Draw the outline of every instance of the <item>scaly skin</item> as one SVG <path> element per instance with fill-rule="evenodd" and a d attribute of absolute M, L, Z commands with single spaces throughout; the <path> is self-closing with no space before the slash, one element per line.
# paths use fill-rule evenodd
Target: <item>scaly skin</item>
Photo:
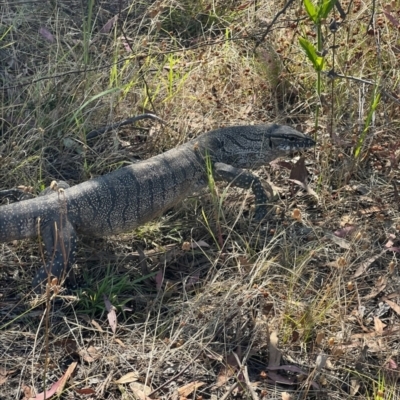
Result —
<path fill-rule="evenodd" d="M 257 220 L 265 217 L 267 196 L 258 177 L 245 169 L 254 169 L 288 153 L 304 148 L 310 148 L 315 144 L 313 140 L 290 127 L 278 125 L 259 126 L 236 126 L 219 129 L 201 135 L 195 139 L 157 156 L 131 165 L 72 187 L 59 190 L 47 195 L 0 207 L 0 242 L 4 242 L 38 236 L 39 232 L 43 238 L 50 261 L 39 271 L 34 280 L 35 287 L 50 273 L 60 279 L 73 263 L 76 246 L 76 232 L 97 236 L 106 236 L 129 231 L 158 216 L 194 192 L 207 186 L 208 177 L 205 159 L 209 157 L 215 179 L 225 181 L 242 188 L 252 189 L 255 196 Z"/>

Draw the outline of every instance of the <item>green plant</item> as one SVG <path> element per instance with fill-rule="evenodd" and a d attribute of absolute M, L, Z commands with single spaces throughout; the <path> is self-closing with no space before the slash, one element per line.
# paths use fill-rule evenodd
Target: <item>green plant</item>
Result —
<path fill-rule="evenodd" d="M 87 14 L 85 19 L 84 17 L 83 30 L 83 60 L 85 65 L 89 65 L 90 61 L 89 53 L 89 49 L 91 41 L 93 25 L 93 21 L 92 20 L 93 16 L 94 0 L 89 0 L 87 6 Z"/>
<path fill-rule="evenodd" d="M 85 289 L 79 289 L 77 292 L 79 299 L 78 307 L 81 312 L 93 315 L 107 311 L 106 310 L 104 300 L 105 295 L 113 305 L 120 311 L 122 310 L 125 304 L 132 300 L 131 296 L 120 301 L 118 296 L 124 293 L 131 293 L 135 291 L 137 287 L 137 284 L 146 279 L 155 275 L 157 273 L 153 273 L 146 276 L 142 276 L 134 281 L 130 281 L 130 278 L 126 275 L 115 275 L 110 266 L 108 266 L 105 276 L 103 279 L 97 282 L 95 287 L 89 287 Z M 84 276 L 85 282 L 90 282 L 90 279 L 85 272 Z"/>
<path fill-rule="evenodd" d="M 322 89 L 322 84 L 321 73 L 324 67 L 323 46 L 322 21 L 326 19 L 328 15 L 333 8 L 337 0 L 319 0 L 317 5 L 314 5 L 311 0 L 303 0 L 304 7 L 309 17 L 316 27 L 317 35 L 317 48 L 307 39 L 303 37 L 299 39 L 299 43 L 305 52 L 307 57 L 311 62 L 317 74 L 316 87 L 318 98 L 320 100 Z M 320 105 L 320 101 L 318 101 L 316 106 L 315 125 L 316 131 L 318 128 L 319 115 Z"/>
<path fill-rule="evenodd" d="M 380 101 L 381 97 L 381 95 L 379 89 L 379 83 L 377 83 L 374 87 L 374 91 L 372 96 L 371 98 L 371 102 L 369 110 L 366 121 L 365 122 L 363 130 L 358 140 L 357 145 L 354 152 L 354 156 L 357 160 L 358 159 L 360 155 L 361 149 L 365 140 L 368 131 L 370 127 L 373 116 Z"/>

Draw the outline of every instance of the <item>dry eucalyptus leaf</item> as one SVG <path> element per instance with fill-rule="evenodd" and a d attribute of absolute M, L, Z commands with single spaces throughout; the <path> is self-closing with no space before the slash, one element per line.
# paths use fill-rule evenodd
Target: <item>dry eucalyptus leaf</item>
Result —
<path fill-rule="evenodd" d="M 195 382 L 191 382 L 177 389 L 180 396 L 185 397 L 187 397 L 198 388 L 206 384 L 203 382 L 197 381 L 193 381 Z"/>
<path fill-rule="evenodd" d="M 135 382 L 139 379 L 140 375 L 136 372 L 132 371 L 122 376 L 122 377 L 112 383 L 119 384 L 123 384 L 128 383 Z"/>

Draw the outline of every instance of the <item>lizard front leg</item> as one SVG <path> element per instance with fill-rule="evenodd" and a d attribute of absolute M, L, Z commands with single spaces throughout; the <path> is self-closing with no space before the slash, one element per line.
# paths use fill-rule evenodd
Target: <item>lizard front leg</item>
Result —
<path fill-rule="evenodd" d="M 234 186 L 246 189 L 251 189 L 255 197 L 255 214 L 254 218 L 258 221 L 262 220 L 267 215 L 267 208 L 266 204 L 268 199 L 266 192 L 263 187 L 260 178 L 249 171 L 234 167 L 224 163 L 218 162 L 214 164 L 214 178 L 221 181 L 222 180 L 227 182 Z"/>
<path fill-rule="evenodd" d="M 57 191 L 59 196 L 60 206 L 58 213 L 53 218 L 39 222 L 40 234 L 44 242 L 46 258 L 48 260 L 45 265 L 39 269 L 34 278 L 32 284 L 34 291 L 38 293 L 42 292 L 42 284 L 48 281 L 48 277 L 57 277 L 59 284 L 68 276 L 75 261 L 75 257 L 77 244 L 77 235 L 74 227 L 68 219 L 63 198 L 63 190 L 69 187 L 68 183 L 61 181 L 59 182 L 53 181 L 50 186 L 40 193 L 41 197 Z"/>
<path fill-rule="evenodd" d="M 75 257 L 77 245 L 77 235 L 73 226 L 65 216 L 61 216 L 40 224 L 40 231 L 44 244 L 46 257 L 47 261 L 45 265 L 38 270 L 33 280 L 32 285 L 34 291 L 38 293 L 43 292 L 41 285 L 47 282 L 49 276 L 57 278 L 59 284 L 67 278 L 75 261 Z"/>

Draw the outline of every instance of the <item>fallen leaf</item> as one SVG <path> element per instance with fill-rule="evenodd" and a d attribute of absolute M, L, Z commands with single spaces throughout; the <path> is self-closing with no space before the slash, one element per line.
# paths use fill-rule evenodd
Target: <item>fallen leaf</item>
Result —
<path fill-rule="evenodd" d="M 94 346 L 90 346 L 86 349 L 83 349 L 79 351 L 79 355 L 83 358 L 83 360 L 89 363 L 93 362 L 101 357 L 101 355 Z"/>
<path fill-rule="evenodd" d="M 86 395 L 92 395 L 96 393 L 96 391 L 94 389 L 90 388 L 84 388 L 80 389 L 75 389 L 75 392 L 79 394 Z"/>
<path fill-rule="evenodd" d="M 318 332 L 317 337 L 316 335 L 316 340 L 315 340 L 317 345 L 320 345 L 325 336 L 323 332 Z"/>
<path fill-rule="evenodd" d="M 124 375 L 120 378 L 117 380 L 113 382 L 116 384 L 123 384 L 128 383 L 135 382 L 139 379 L 140 375 L 136 372 L 130 372 Z"/>
<path fill-rule="evenodd" d="M 151 388 L 141 383 L 137 382 L 133 382 L 129 384 L 129 387 L 132 391 L 135 397 L 140 400 L 152 400 L 147 396 L 152 392 Z"/>
<path fill-rule="evenodd" d="M 360 385 L 359 380 L 355 379 L 352 379 L 351 381 L 350 394 L 351 396 L 355 396 L 358 391 L 359 391 Z"/>
<path fill-rule="evenodd" d="M 34 399 L 35 400 L 43 400 L 50 399 L 54 394 L 61 395 L 61 393 L 64 389 L 65 385 L 67 381 L 71 376 L 75 369 L 77 365 L 77 362 L 72 362 L 74 363 L 71 363 L 67 370 L 61 378 L 55 383 L 50 387 L 50 389 L 37 395 Z"/>
<path fill-rule="evenodd" d="M 120 339 L 116 338 L 115 337 L 115 342 L 119 344 L 121 347 L 126 348 L 126 346 Z"/>
<path fill-rule="evenodd" d="M 54 37 L 47 28 L 41 27 L 39 30 L 39 32 L 48 42 L 53 43 L 55 42 L 55 38 Z"/>
<path fill-rule="evenodd" d="M 118 19 L 118 14 L 108 20 L 105 25 L 101 28 L 99 32 L 102 33 L 109 33 Z"/>
<path fill-rule="evenodd" d="M 353 225 L 348 225 L 341 229 L 337 230 L 333 233 L 334 235 L 340 238 L 344 238 L 354 232 L 357 228 L 357 226 Z"/>
<path fill-rule="evenodd" d="M 193 241 L 191 244 L 191 248 L 193 249 L 198 248 L 202 248 L 204 247 L 209 248 L 210 246 L 209 244 L 202 240 L 198 240 L 200 241 Z"/>
<path fill-rule="evenodd" d="M 345 239 L 339 237 L 327 232 L 325 235 L 325 237 L 326 237 L 342 248 L 347 249 L 347 250 L 351 248 L 351 243 Z"/>
<path fill-rule="evenodd" d="M 399 315 L 400 315 L 400 306 L 394 302 L 390 300 L 385 297 L 383 297 L 383 301 L 387 304 Z"/>
<path fill-rule="evenodd" d="M 278 159 L 271 162 L 270 163 L 270 164 L 273 169 L 277 169 L 283 167 L 281 168 L 285 168 L 289 170 L 290 170 L 293 168 L 293 164 L 290 162 L 289 162 L 282 160 L 278 160 Z"/>
<path fill-rule="evenodd" d="M 383 12 L 388 20 L 391 22 L 394 27 L 399 28 L 400 26 L 400 22 L 388 12 L 384 10 Z"/>
<path fill-rule="evenodd" d="M 277 331 L 272 331 L 270 335 L 269 346 L 269 358 L 268 367 L 269 369 L 279 365 L 280 364 L 281 356 L 281 352 L 278 348 L 278 338 Z"/>
<path fill-rule="evenodd" d="M 287 392 L 282 392 L 281 396 L 282 398 L 282 400 L 292 400 L 292 396 Z"/>
<path fill-rule="evenodd" d="M 368 300 L 376 297 L 377 296 L 386 288 L 388 279 L 385 275 L 384 277 L 380 277 L 376 282 L 374 287 L 369 294 L 361 298 L 364 300 Z"/>
<path fill-rule="evenodd" d="M 378 317 L 374 316 L 374 327 L 377 334 L 382 335 L 383 333 L 383 331 L 386 326 Z"/>
<path fill-rule="evenodd" d="M 198 388 L 206 384 L 203 382 L 198 381 L 194 381 L 194 382 L 189 383 L 179 388 L 178 389 L 178 394 L 183 397 L 187 397 L 194 391 Z"/>
<path fill-rule="evenodd" d="M 111 303 L 108 298 L 104 293 L 103 295 L 103 299 L 108 313 L 107 317 L 108 317 L 109 324 L 114 334 L 116 333 L 117 325 L 117 318 L 115 308 Z"/>
<path fill-rule="evenodd" d="M 31 387 L 26 385 L 23 385 L 22 388 L 22 390 L 24 394 L 24 396 L 23 400 L 30 399 L 28 400 L 34 399 L 33 394 L 33 392 Z"/>
<path fill-rule="evenodd" d="M 93 320 L 90 321 L 93 326 L 95 326 L 95 328 L 97 328 L 100 332 L 104 332 L 104 331 L 97 321 Z"/>
<path fill-rule="evenodd" d="M 376 255 L 371 257 L 361 264 L 357 269 L 353 276 L 355 278 L 359 277 L 360 276 L 367 271 L 367 270 L 373 262 L 374 262 L 384 254 L 387 250 L 388 249 L 385 249 L 380 252 L 380 253 Z"/>
<path fill-rule="evenodd" d="M 235 373 L 237 370 L 239 366 L 236 359 L 233 354 L 231 354 L 227 357 L 226 361 L 226 365 L 222 366 L 217 377 L 216 385 L 214 386 L 219 387 L 220 387 L 226 383 Z"/>
<path fill-rule="evenodd" d="M 17 370 L 16 369 L 10 370 L 6 370 L 5 368 L 1 368 L 0 366 L 0 385 L 4 384 L 7 380 L 7 377 L 10 375 L 14 374 Z"/>
<path fill-rule="evenodd" d="M 304 157 L 300 157 L 298 161 L 293 165 L 289 178 L 291 180 L 299 181 L 301 186 L 306 185 L 307 185 L 307 182 L 308 172 L 305 165 L 305 159 Z"/>
<path fill-rule="evenodd" d="M 316 363 L 316 371 L 319 372 L 325 367 L 328 357 L 326 354 L 320 354 L 317 356 Z"/>

